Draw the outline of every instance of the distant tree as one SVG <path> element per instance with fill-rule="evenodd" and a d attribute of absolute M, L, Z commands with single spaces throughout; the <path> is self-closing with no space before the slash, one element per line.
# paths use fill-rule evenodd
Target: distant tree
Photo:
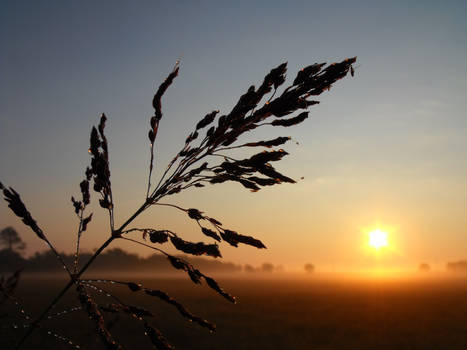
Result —
<path fill-rule="evenodd" d="M 15 229 L 13 227 L 9 226 L 0 231 L 0 245 L 6 247 L 6 249 L 12 252 L 16 250 L 20 251 L 25 249 L 26 245 L 22 240 Z"/>
<path fill-rule="evenodd" d="M 305 264 L 304 268 L 307 273 L 313 273 L 315 269 L 315 266 L 313 264 L 309 263 L 308 263 L 306 264 Z"/>
<path fill-rule="evenodd" d="M 264 272 L 270 273 L 274 271 L 274 265 L 270 263 L 263 263 L 261 267 L 261 270 Z"/>
<path fill-rule="evenodd" d="M 7 249 L 2 249 L 0 252 L 0 272 L 13 272 L 17 269 L 21 269 L 27 267 L 28 261 L 21 256 L 20 254 L 15 251 L 11 251 Z M 2 344 L 1 337 L 0 338 L 0 344 Z M 1 281 L 1 275 L 0 278 Z M 0 289 L 1 291 L 1 286 Z"/>
<path fill-rule="evenodd" d="M 250 273 L 251 273 L 255 272 L 255 268 L 251 265 L 247 264 L 244 267 L 244 271 Z"/>
<path fill-rule="evenodd" d="M 447 263 L 446 268 L 448 271 L 457 272 L 467 272 L 467 260 L 459 260 L 461 261 L 449 262 Z"/>
<path fill-rule="evenodd" d="M 426 263 L 420 263 L 418 268 L 420 272 L 429 272 L 431 269 L 430 265 Z"/>

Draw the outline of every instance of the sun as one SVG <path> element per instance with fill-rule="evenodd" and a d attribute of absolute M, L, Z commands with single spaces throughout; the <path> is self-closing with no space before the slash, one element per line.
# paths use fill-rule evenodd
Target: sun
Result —
<path fill-rule="evenodd" d="M 369 233 L 369 238 L 368 245 L 377 250 L 388 246 L 388 234 L 380 229 L 377 229 L 370 232 Z"/>

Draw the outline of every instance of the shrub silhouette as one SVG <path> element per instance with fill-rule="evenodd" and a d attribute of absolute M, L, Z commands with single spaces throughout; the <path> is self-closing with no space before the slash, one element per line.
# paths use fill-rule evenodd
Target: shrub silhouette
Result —
<path fill-rule="evenodd" d="M 420 272 L 429 272 L 431 270 L 431 266 L 427 263 L 420 263 L 418 268 Z"/>
<path fill-rule="evenodd" d="M 460 272 L 464 273 L 467 272 L 467 260 L 458 260 L 460 261 L 448 262 L 446 265 L 446 269 L 449 271 L 456 272 Z"/>
<path fill-rule="evenodd" d="M 252 273 L 256 271 L 256 270 L 252 265 L 248 264 L 247 263 L 244 267 L 244 271 L 250 273 Z"/>
<path fill-rule="evenodd" d="M 263 263 L 261 266 L 261 270 L 262 272 L 271 273 L 274 271 L 274 265 L 271 263 Z"/>
<path fill-rule="evenodd" d="M 304 268 L 307 274 L 308 273 L 313 273 L 315 270 L 315 266 L 313 264 L 309 263 L 305 264 Z"/>
<path fill-rule="evenodd" d="M 150 119 L 150 126 L 148 134 L 150 151 L 149 172 L 146 195 L 140 207 L 119 227 L 115 226 L 108 144 L 105 132 L 107 118 L 103 113 L 97 127 L 92 127 L 89 151 L 91 158 L 90 166 L 86 168 L 83 181 L 79 184 L 80 198 L 70 197 L 77 219 L 76 251 L 73 264 L 67 264 L 24 204 L 18 192 L 0 183 L 0 188 L 9 207 L 37 236 L 46 243 L 69 276 L 69 281 L 55 298 L 31 323 L 26 318 L 27 330 L 17 344 L 18 349 L 42 323 L 50 311 L 70 288 L 75 287 L 81 307 L 95 324 L 96 331 L 107 349 L 118 349 L 122 347 L 105 325 L 104 314 L 117 312 L 127 314 L 141 324 L 141 333 L 147 335 L 157 349 L 169 349 L 173 348 L 157 328 L 150 324 L 151 312 L 140 307 L 128 304 L 116 297 L 117 303 L 102 305 L 95 301 L 94 292 L 101 290 L 97 283 L 113 283 L 128 288 L 134 292 L 161 299 L 174 307 L 184 317 L 212 331 L 216 330 L 213 324 L 193 314 L 163 291 L 147 288 L 136 282 L 85 279 L 83 275 L 99 255 L 116 240 L 125 240 L 157 251 L 164 256 L 175 269 L 185 271 L 190 279 L 197 284 L 204 283 L 230 302 L 235 302 L 235 298 L 227 292 L 212 278 L 203 273 L 187 261 L 166 252 L 162 247 L 170 243 L 179 251 L 196 256 L 205 255 L 215 258 L 221 258 L 219 244 L 224 242 L 235 247 L 241 244 L 251 245 L 259 249 L 266 248 L 263 242 L 253 237 L 244 235 L 226 227 L 217 219 L 196 208 L 187 208 L 171 203 L 161 203 L 162 199 L 190 188 L 196 188 L 233 181 L 254 192 L 263 187 L 296 182 L 276 169 L 271 163 L 279 161 L 289 153 L 278 147 L 288 143 L 290 136 L 241 144 L 237 142 L 242 135 L 261 127 L 290 127 L 303 122 L 308 116 L 307 108 L 320 102 L 309 98 L 330 89 L 333 83 L 353 72 L 352 65 L 357 58 L 350 58 L 341 62 L 328 65 L 321 63 L 308 66 L 299 71 L 293 82 L 276 98 L 277 89 L 285 83 L 287 64 L 283 63 L 269 72 L 259 87 L 250 86 L 230 112 L 218 117 L 219 110 L 212 111 L 202 118 L 188 136 L 182 149 L 176 154 L 155 186 L 152 182 L 155 143 L 163 115 L 161 105 L 161 98 L 179 73 L 178 63 L 157 90 L 152 101 L 154 114 Z M 141 213 L 156 206 L 168 206 L 185 213 L 189 219 L 196 221 L 202 233 L 215 243 L 191 242 L 182 238 L 179 233 L 158 227 L 144 228 L 129 226 Z M 92 222 L 93 213 L 87 212 L 91 199 L 91 189 L 97 193 L 98 203 L 109 214 L 109 237 L 84 264 L 80 264 L 80 238 Z M 243 159 L 235 159 L 227 154 L 232 149 L 258 150 L 265 149 Z M 60 336 L 56 338 L 74 344 L 70 339 Z M 298 115 L 286 117 L 298 110 Z"/>
<path fill-rule="evenodd" d="M 118 271 L 127 274 L 136 271 L 140 273 L 165 273 L 173 271 L 171 265 L 167 264 L 167 259 L 160 254 L 155 253 L 145 258 L 140 257 L 119 248 L 107 248 L 87 271 L 94 273 L 110 273 Z M 56 256 L 50 251 L 37 252 L 25 260 L 17 253 L 5 249 L 0 251 L 0 272 L 14 272 L 19 266 L 28 272 L 39 273 L 61 273 L 63 269 L 58 265 Z M 213 272 L 222 272 L 229 273 L 241 271 L 241 266 L 230 262 L 226 262 L 219 259 L 211 259 L 196 256 L 185 257 L 177 255 L 177 257 L 186 259 L 190 264 L 195 265 L 201 270 Z M 63 259 L 68 265 L 72 265 L 75 259 L 74 254 L 69 254 L 61 253 Z M 81 252 L 79 257 L 83 260 L 89 259 L 93 253 L 85 252 Z"/>
<path fill-rule="evenodd" d="M 9 226 L 0 231 L 0 245 L 6 247 L 7 250 L 11 253 L 15 251 L 15 250 L 20 251 L 25 249 L 26 248 L 26 244 L 22 240 L 17 232 L 13 227 Z"/>

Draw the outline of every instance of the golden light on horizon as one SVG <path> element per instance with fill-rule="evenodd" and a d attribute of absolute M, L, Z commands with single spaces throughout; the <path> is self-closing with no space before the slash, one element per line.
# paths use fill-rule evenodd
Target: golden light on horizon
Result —
<path fill-rule="evenodd" d="M 378 228 L 368 233 L 369 238 L 368 242 L 369 246 L 377 250 L 388 246 L 388 236 L 387 232 L 385 232 Z"/>

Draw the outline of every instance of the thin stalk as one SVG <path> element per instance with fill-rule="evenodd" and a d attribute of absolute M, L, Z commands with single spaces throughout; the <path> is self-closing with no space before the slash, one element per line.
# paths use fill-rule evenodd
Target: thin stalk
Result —
<path fill-rule="evenodd" d="M 126 234 L 137 231 L 139 232 L 150 231 L 155 230 L 151 228 L 133 228 L 121 232 L 122 234 Z M 172 231 L 167 229 L 161 229 L 157 231 L 163 231 L 168 233 L 174 236 L 178 236 Z M 123 238 L 122 236 L 121 238 Z"/>
<path fill-rule="evenodd" d="M 46 241 L 50 248 L 56 256 L 60 261 L 63 267 L 67 272 L 71 277 L 72 275 L 72 273 L 64 261 L 62 256 L 58 253 L 54 247 L 47 238 Z"/>
<path fill-rule="evenodd" d="M 210 177 L 212 178 L 213 176 L 208 176 L 204 175 L 202 176 L 201 176 L 197 179 L 182 187 L 181 190 L 183 190 L 192 187 L 197 183 L 200 183 L 204 181 L 206 182 L 206 178 L 207 179 Z"/>
<path fill-rule="evenodd" d="M 246 146 L 246 144 L 242 144 L 244 145 L 233 146 L 227 147 L 222 147 L 217 149 L 216 151 L 230 150 L 234 149 L 238 149 Z"/>
<path fill-rule="evenodd" d="M 223 158 L 231 160 L 235 162 L 238 161 L 238 160 L 232 157 L 221 154 L 213 153 L 209 155 L 214 156 L 223 157 Z"/>
<path fill-rule="evenodd" d="M 201 143 L 198 153 L 192 155 L 189 159 L 182 160 L 177 166 L 177 167 L 174 171 L 165 182 L 161 185 L 163 179 L 166 175 L 169 169 L 172 167 L 173 163 L 171 163 L 164 173 L 155 189 L 154 190 L 149 198 L 156 199 L 161 199 L 156 196 L 162 189 L 167 187 L 172 181 L 175 176 L 180 175 L 189 167 L 209 154 L 209 148 L 204 154 L 200 155 L 207 147 L 201 145 L 207 140 L 207 136 Z M 178 158 L 178 156 L 175 158 L 174 159 Z"/>
<path fill-rule="evenodd" d="M 154 203 L 154 205 L 167 206 L 176 208 L 182 211 L 187 212 L 187 209 L 185 209 L 176 205 L 165 203 Z"/>
<path fill-rule="evenodd" d="M 183 168 L 183 159 L 177 166 L 177 167 L 174 171 L 165 181 L 161 187 L 161 183 L 163 179 L 166 175 L 173 164 L 167 169 L 161 178 L 158 184 L 152 193 L 150 197 L 151 198 L 153 198 L 156 193 L 169 185 L 175 176 L 181 172 L 182 171 L 178 170 Z"/>
<path fill-rule="evenodd" d="M 168 186 L 176 175 L 180 175 L 192 165 L 205 157 L 210 154 L 210 149 L 206 150 L 204 154 L 198 155 L 205 149 L 201 149 L 198 153 L 194 155 L 189 159 L 184 162 L 186 163 L 180 163 L 177 168 L 171 176 L 165 181 L 163 185 L 159 187 L 159 184 L 153 192 L 150 197 L 154 202 L 164 197 L 157 193 L 160 192 Z M 161 180 L 159 183 L 160 184 Z"/>
<path fill-rule="evenodd" d="M 122 301 L 117 297 L 111 293 L 106 290 L 102 288 L 98 287 L 91 283 L 82 283 L 84 286 L 92 289 L 102 294 L 103 293 L 104 293 L 109 296 L 123 306 L 127 306 L 127 304 Z"/>
<path fill-rule="evenodd" d="M 151 186 L 151 181 L 153 168 L 154 154 L 154 145 L 155 144 L 151 143 L 150 148 L 150 164 L 148 180 L 148 185 L 147 190 L 146 199 L 149 198 L 149 194 Z"/>
<path fill-rule="evenodd" d="M 120 237 L 121 239 L 130 241 L 141 245 L 155 250 L 158 251 L 163 254 L 167 256 L 169 256 L 170 255 L 160 249 L 149 245 L 132 239 L 124 237 Z"/>
<path fill-rule="evenodd" d="M 172 160 L 167 167 L 160 179 L 154 190 L 151 195 L 150 197 L 148 194 L 148 198 L 153 196 L 159 188 L 163 180 L 169 171 L 175 163 L 179 157 L 178 153 Z"/>
<path fill-rule="evenodd" d="M 82 209 L 79 216 L 79 221 L 80 219 L 78 230 L 76 246 L 76 251 L 75 255 L 73 272 L 76 273 L 77 273 L 78 267 L 79 251 L 80 247 L 80 240 L 82 231 L 83 215 L 84 209 Z"/>

